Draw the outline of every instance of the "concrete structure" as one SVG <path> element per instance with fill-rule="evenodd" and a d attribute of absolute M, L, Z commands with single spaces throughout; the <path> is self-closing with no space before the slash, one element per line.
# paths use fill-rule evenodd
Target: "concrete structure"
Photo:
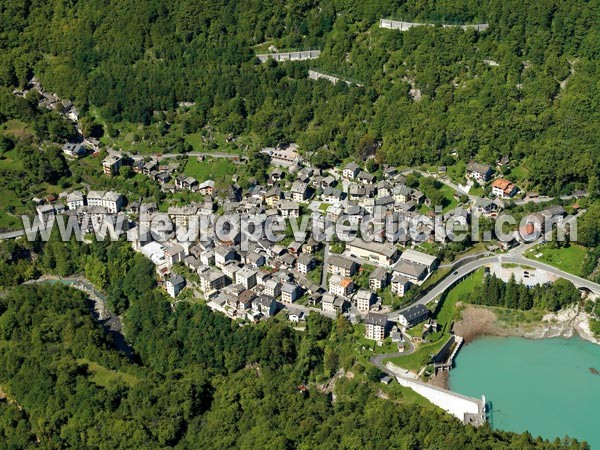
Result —
<path fill-rule="evenodd" d="M 185 286 L 185 279 L 179 275 L 173 275 L 172 277 L 166 280 L 165 284 L 167 292 L 174 299 L 178 294 Z"/>
<path fill-rule="evenodd" d="M 410 283 L 408 279 L 404 276 L 397 273 L 393 276 L 391 283 L 391 292 L 398 296 L 403 297 L 406 293 L 410 287 Z"/>
<path fill-rule="evenodd" d="M 372 339 L 378 341 L 383 341 L 386 336 L 388 324 L 387 317 L 383 314 L 369 313 L 365 319 L 365 337 L 368 339 Z"/>
<path fill-rule="evenodd" d="M 281 289 L 281 296 L 282 302 L 287 303 L 292 303 L 297 300 L 300 296 L 301 292 L 301 288 L 297 285 L 290 283 L 285 283 Z"/>
<path fill-rule="evenodd" d="M 398 383 L 405 387 L 407 387 L 429 400 L 430 402 L 456 417 L 465 424 L 470 424 L 476 426 L 482 426 L 486 421 L 486 403 L 484 395 L 481 399 L 472 398 L 447 390 L 409 378 L 396 376 Z"/>
<path fill-rule="evenodd" d="M 306 51 L 280 52 L 274 53 L 260 54 L 256 55 L 260 62 L 265 62 L 269 59 L 273 59 L 279 62 L 286 61 L 299 61 L 304 60 L 315 59 L 319 57 L 322 51 L 318 50 L 308 50 Z"/>
<path fill-rule="evenodd" d="M 430 274 L 437 266 L 438 261 L 437 257 L 413 250 L 410 249 L 404 251 L 401 255 L 399 260 L 412 263 L 426 267 Z"/>
<path fill-rule="evenodd" d="M 397 248 L 393 245 L 384 243 L 368 242 L 357 238 L 347 244 L 346 248 L 352 256 L 364 259 L 378 264 L 385 267 L 389 267 L 396 259 L 398 252 Z"/>
<path fill-rule="evenodd" d="M 406 31 L 413 27 L 428 26 L 436 26 L 432 23 L 418 23 L 398 21 L 389 19 L 380 19 L 380 28 L 393 29 L 393 30 Z M 485 31 L 489 28 L 489 24 L 485 23 L 479 24 L 462 25 L 444 24 L 440 25 L 444 28 L 452 28 L 459 27 L 464 30 L 473 29 L 480 32 Z"/>
<path fill-rule="evenodd" d="M 123 158 L 119 155 L 113 154 L 105 158 L 103 162 L 103 170 L 104 174 L 108 175 L 113 176 L 118 174 L 123 162 Z"/>
<path fill-rule="evenodd" d="M 308 70 L 308 78 L 314 80 L 324 79 L 336 85 L 340 80 L 348 85 L 355 85 L 361 87 L 364 85 L 349 80 L 330 75 L 320 72 L 312 70 Z"/>
<path fill-rule="evenodd" d="M 353 282 L 351 278 L 344 278 L 338 275 L 332 275 L 329 281 L 329 292 L 335 296 L 346 297 L 352 292 L 354 287 Z"/>
<path fill-rule="evenodd" d="M 492 184 L 492 193 L 497 197 L 504 199 L 509 199 L 516 195 L 518 191 L 516 185 L 508 180 L 501 178 L 497 178 L 499 179 L 494 180 Z"/>
<path fill-rule="evenodd" d="M 74 210 L 82 206 L 85 206 L 86 200 L 85 202 L 85 197 L 83 193 L 79 191 L 73 191 L 67 195 L 67 205 L 70 210 Z"/>
<path fill-rule="evenodd" d="M 359 289 L 354 298 L 356 305 L 357 309 L 362 312 L 368 312 L 375 299 L 375 295 L 369 290 L 363 289 Z"/>
<path fill-rule="evenodd" d="M 405 327 L 409 328 L 425 320 L 430 316 L 430 312 L 425 306 L 421 304 L 417 304 L 399 313 L 398 318 L 398 323 Z"/>
<path fill-rule="evenodd" d="M 335 275 L 339 275 L 343 277 L 349 277 L 353 276 L 356 272 L 358 268 L 358 264 L 350 259 L 347 259 L 337 255 L 331 255 L 328 260 L 327 269 L 327 273 Z"/>

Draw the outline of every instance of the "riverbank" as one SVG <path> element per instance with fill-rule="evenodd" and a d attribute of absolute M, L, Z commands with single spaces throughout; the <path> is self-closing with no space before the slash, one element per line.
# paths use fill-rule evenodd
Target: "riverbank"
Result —
<path fill-rule="evenodd" d="M 497 312 L 492 308 L 470 305 L 463 306 L 461 319 L 454 324 L 454 333 L 464 337 L 467 344 L 482 336 L 512 336 L 533 339 L 543 339 L 557 337 L 571 338 L 576 335 L 589 342 L 600 345 L 600 339 L 596 338 L 590 330 L 588 314 L 577 305 L 575 305 L 555 313 L 546 313 L 537 321 L 525 323 L 523 322 L 509 323 L 499 318 Z"/>

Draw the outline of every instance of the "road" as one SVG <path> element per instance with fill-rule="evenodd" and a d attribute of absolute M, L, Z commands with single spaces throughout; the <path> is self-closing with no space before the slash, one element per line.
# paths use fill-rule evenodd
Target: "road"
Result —
<path fill-rule="evenodd" d="M 388 320 L 396 322 L 399 312 L 403 311 L 414 305 L 420 304 L 424 305 L 429 303 L 449 289 L 455 284 L 471 273 L 482 267 L 495 263 L 512 264 L 523 265 L 546 271 L 558 277 L 566 279 L 578 287 L 586 288 L 595 293 L 600 295 L 600 285 L 590 281 L 563 271 L 547 264 L 520 256 L 516 256 L 509 254 L 503 255 L 484 257 L 459 267 L 440 282 L 421 298 L 415 302 L 399 311 L 393 312 L 388 314 Z"/>
<path fill-rule="evenodd" d="M 328 290 L 327 277 L 327 273 L 329 261 L 330 252 L 329 250 L 330 246 L 329 242 L 326 242 L 324 249 L 323 266 L 322 271 L 321 286 L 326 290 Z"/>
<path fill-rule="evenodd" d="M 375 355 L 370 358 L 370 362 L 378 368 L 383 372 L 391 376 L 395 377 L 397 375 L 392 372 L 385 367 L 384 361 L 397 357 L 402 356 L 406 356 L 411 354 L 415 351 L 415 347 L 411 340 L 405 335 L 404 343 L 408 344 L 408 349 L 403 352 L 399 352 L 384 354 Z"/>

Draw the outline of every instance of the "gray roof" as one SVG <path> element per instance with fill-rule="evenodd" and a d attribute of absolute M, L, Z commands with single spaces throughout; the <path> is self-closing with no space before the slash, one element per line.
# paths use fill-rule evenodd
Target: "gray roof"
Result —
<path fill-rule="evenodd" d="M 422 276 L 427 269 L 425 266 L 401 260 L 393 268 L 394 272 L 398 272 L 398 273 L 418 278 L 422 277 Z"/>
<path fill-rule="evenodd" d="M 385 314 L 371 313 L 369 313 L 365 318 L 365 324 L 384 326 L 385 327 L 387 323 L 387 318 Z"/>
<path fill-rule="evenodd" d="M 347 259 L 337 255 L 330 255 L 328 263 L 331 265 L 342 268 L 348 270 L 352 270 L 350 269 L 356 265 L 354 261 Z"/>
<path fill-rule="evenodd" d="M 429 316 L 430 312 L 424 305 L 420 304 L 413 306 L 402 312 L 399 314 L 404 317 L 409 323 L 415 320 L 424 316 Z"/>

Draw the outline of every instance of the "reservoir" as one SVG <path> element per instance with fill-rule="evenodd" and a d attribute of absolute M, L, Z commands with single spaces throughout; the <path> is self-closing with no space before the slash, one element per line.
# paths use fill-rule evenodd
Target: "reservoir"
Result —
<path fill-rule="evenodd" d="M 491 411 L 488 415 L 492 428 L 518 432 L 529 431 L 532 435 L 552 439 L 566 435 L 589 442 L 592 449 L 600 449 L 600 429 L 597 412 L 600 404 L 600 377 L 594 369 L 600 372 L 600 346 L 590 343 L 579 338 L 566 339 L 560 338 L 533 340 L 515 337 L 484 337 L 462 348 L 455 361 L 456 367 L 450 372 L 449 383 L 453 391 L 473 397 L 485 396 Z"/>

